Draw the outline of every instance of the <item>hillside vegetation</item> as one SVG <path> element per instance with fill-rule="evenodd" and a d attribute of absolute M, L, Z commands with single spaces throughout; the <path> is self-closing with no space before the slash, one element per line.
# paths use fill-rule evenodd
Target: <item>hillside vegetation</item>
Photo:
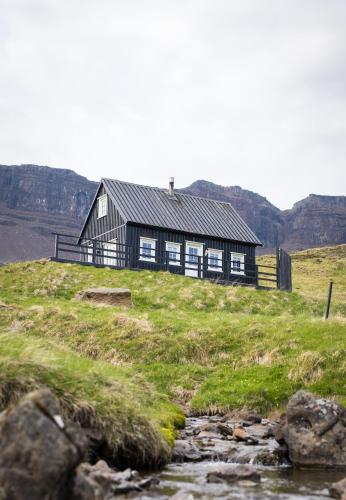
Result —
<path fill-rule="evenodd" d="M 0 410 L 30 389 L 44 385 L 49 386 L 60 396 L 65 412 L 83 425 L 103 428 L 116 456 L 141 465 L 156 464 L 167 459 L 176 428 L 184 423 L 181 406 L 195 413 L 225 411 L 246 406 L 267 413 L 284 404 L 293 392 L 302 387 L 346 403 L 346 244 L 336 247 L 317 249 L 296 253 L 293 259 L 293 293 L 223 286 L 161 272 L 100 269 L 45 261 L 12 264 L 0 268 Z M 135 306 L 130 309 L 103 307 L 74 300 L 77 291 L 94 286 L 127 287 L 132 290 Z M 330 321 L 323 320 L 329 278 L 335 280 Z M 261 257 L 262 262 L 269 261 L 271 257 Z"/>

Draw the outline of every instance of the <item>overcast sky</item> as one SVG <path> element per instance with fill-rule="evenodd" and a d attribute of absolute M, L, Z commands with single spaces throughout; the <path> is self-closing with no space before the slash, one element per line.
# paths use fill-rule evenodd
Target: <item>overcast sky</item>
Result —
<path fill-rule="evenodd" d="M 72 169 L 93 180 L 108 177 L 165 187 L 169 176 L 175 176 L 177 187 L 184 187 L 199 178 L 224 185 L 237 185 L 260 193 L 282 209 L 311 193 L 326 194 L 346 194 L 346 0 L 0 0 L 0 164 L 32 163 Z"/>

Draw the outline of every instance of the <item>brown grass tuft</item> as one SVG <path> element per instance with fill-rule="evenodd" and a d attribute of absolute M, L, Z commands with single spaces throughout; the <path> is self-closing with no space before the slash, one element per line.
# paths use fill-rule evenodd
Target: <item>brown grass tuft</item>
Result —
<path fill-rule="evenodd" d="M 288 379 L 293 382 L 301 382 L 306 384 L 315 382 L 321 379 L 323 375 L 323 371 L 322 366 L 324 359 L 318 352 L 306 351 L 298 355 L 295 361 L 295 366 L 289 371 L 288 375 Z"/>

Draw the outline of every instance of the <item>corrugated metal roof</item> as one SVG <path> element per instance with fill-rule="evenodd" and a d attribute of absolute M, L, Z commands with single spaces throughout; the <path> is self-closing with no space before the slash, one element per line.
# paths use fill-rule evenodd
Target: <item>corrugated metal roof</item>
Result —
<path fill-rule="evenodd" d="M 176 192 L 173 197 L 169 195 L 167 190 L 159 188 L 139 185 L 111 179 L 101 179 L 113 202 L 125 220 L 129 222 L 190 233 L 261 245 L 260 241 L 235 210 L 230 203 L 216 201 Z"/>

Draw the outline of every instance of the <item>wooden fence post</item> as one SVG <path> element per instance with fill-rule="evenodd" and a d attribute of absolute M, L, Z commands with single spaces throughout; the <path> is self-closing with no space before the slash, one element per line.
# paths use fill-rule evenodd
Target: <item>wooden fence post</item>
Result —
<path fill-rule="evenodd" d="M 280 289 L 280 250 L 278 247 L 276 250 L 276 271 L 277 277 L 276 275 L 277 281 L 277 289 L 281 290 Z"/>
<path fill-rule="evenodd" d="M 95 264 L 96 262 L 96 240 L 93 240 L 92 256 L 92 263 Z"/>
<path fill-rule="evenodd" d="M 55 256 L 56 260 L 58 258 L 59 242 L 59 236 L 57 233 L 55 236 Z"/>
<path fill-rule="evenodd" d="M 329 317 L 332 294 L 333 282 L 334 281 L 330 280 L 329 285 L 328 294 L 326 310 L 325 315 L 325 319 L 326 321 Z"/>

